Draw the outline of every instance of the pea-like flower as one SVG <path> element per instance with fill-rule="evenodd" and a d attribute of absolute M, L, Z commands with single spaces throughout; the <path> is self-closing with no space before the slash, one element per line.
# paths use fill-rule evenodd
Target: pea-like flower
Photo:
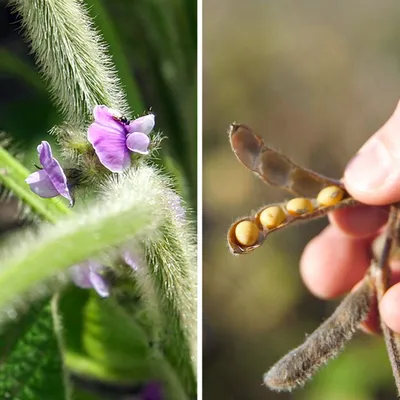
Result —
<path fill-rule="evenodd" d="M 70 269 L 71 276 L 73 281 L 78 287 L 86 289 L 95 289 L 98 294 L 102 297 L 108 297 L 110 292 L 109 283 L 105 277 L 102 274 L 105 268 L 104 266 L 92 260 L 89 260 L 77 265 L 72 266 Z"/>
<path fill-rule="evenodd" d="M 134 152 L 142 154 L 148 154 L 148 149 L 150 142 L 149 134 L 153 130 L 155 123 L 155 115 L 151 114 L 129 121 L 117 111 L 102 105 L 97 105 L 94 109 L 94 122 L 88 127 L 88 140 L 92 145 L 101 163 L 112 172 L 119 173 L 130 166 L 131 160 L 130 153 Z"/>
<path fill-rule="evenodd" d="M 139 398 L 142 400 L 163 400 L 164 398 L 162 387 L 160 383 L 156 381 L 153 381 L 146 384 L 141 393 Z"/>
<path fill-rule="evenodd" d="M 69 189 L 64 171 L 57 160 L 53 157 L 50 144 L 46 141 L 42 141 L 40 145 L 37 147 L 40 163 L 43 168 L 29 175 L 25 181 L 29 185 L 31 190 L 42 198 L 52 198 L 60 195 L 69 200 L 71 207 L 74 202 Z"/>

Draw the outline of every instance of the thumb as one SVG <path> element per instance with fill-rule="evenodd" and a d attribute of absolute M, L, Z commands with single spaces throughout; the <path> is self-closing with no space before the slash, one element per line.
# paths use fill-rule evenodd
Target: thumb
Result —
<path fill-rule="evenodd" d="M 377 205 L 387 204 L 400 201 L 400 102 L 394 113 L 382 128 L 377 132 L 364 144 L 356 155 L 349 163 L 345 169 L 344 182 L 346 188 L 351 195 L 358 200 L 366 204 Z"/>

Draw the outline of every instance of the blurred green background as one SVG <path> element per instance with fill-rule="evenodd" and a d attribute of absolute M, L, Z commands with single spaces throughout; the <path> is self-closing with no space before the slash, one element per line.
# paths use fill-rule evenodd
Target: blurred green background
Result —
<path fill-rule="evenodd" d="M 307 242 L 327 225 L 326 219 L 291 227 L 271 236 L 262 248 L 246 256 L 234 257 L 229 253 L 225 237 L 229 226 L 237 217 L 244 216 L 263 205 L 288 198 L 287 194 L 266 186 L 239 163 L 231 151 L 226 131 L 232 121 L 248 124 L 270 144 L 300 164 L 332 177 L 340 178 L 346 163 L 370 135 L 374 133 L 392 113 L 400 96 L 400 2 L 393 0 L 379 1 L 361 0 L 332 2 L 312 0 L 249 1 L 229 0 L 204 0 L 203 82 L 204 112 L 203 186 L 204 242 L 203 292 L 204 312 L 204 398 L 208 400 L 220 399 L 377 400 L 395 398 L 395 386 L 382 338 L 359 334 L 338 358 L 332 362 L 302 389 L 289 394 L 275 394 L 262 385 L 262 376 L 279 358 L 298 345 L 333 311 L 337 303 L 318 300 L 308 293 L 299 276 L 298 264 L 301 252 Z"/>
<path fill-rule="evenodd" d="M 197 101 L 197 1 L 190 0 L 84 0 L 90 9 L 90 13 L 108 45 L 132 109 L 135 114 L 142 114 L 151 109 L 156 115 L 156 129 L 162 131 L 168 139 L 163 141 L 161 154 L 162 162 L 172 171 L 183 178 L 185 185 L 185 197 L 189 200 L 191 207 L 195 208 L 197 167 L 197 121 L 196 117 Z M 34 152 L 28 159 L 30 164 L 36 159 L 36 145 L 47 137 L 47 131 L 56 124 L 61 123 L 61 118 L 51 103 L 46 87 L 35 67 L 33 57 L 27 44 L 23 41 L 19 17 L 6 7 L 8 1 L 0 0 L 0 130 L 8 133 L 21 150 Z"/>

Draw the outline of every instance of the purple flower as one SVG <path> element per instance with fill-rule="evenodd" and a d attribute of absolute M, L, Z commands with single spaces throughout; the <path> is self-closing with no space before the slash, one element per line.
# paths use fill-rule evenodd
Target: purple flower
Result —
<path fill-rule="evenodd" d="M 117 111 L 102 105 L 97 105 L 93 112 L 95 121 L 88 127 L 88 140 L 92 144 L 97 155 L 101 163 L 111 171 L 119 173 L 130 166 L 131 159 L 130 152 L 134 152 L 142 154 L 147 154 L 150 141 L 149 134 L 155 126 L 155 116 L 151 114 L 129 121 Z"/>
<path fill-rule="evenodd" d="M 52 155 L 52 151 L 50 145 L 47 141 L 42 141 L 40 145 L 37 148 L 40 162 L 43 167 L 44 168 L 29 175 L 25 181 L 30 187 L 33 192 L 43 198 L 52 198 L 60 195 L 68 199 L 71 207 L 74 202 L 68 187 L 66 175 L 59 163 Z"/>
<path fill-rule="evenodd" d="M 163 400 L 163 393 L 161 384 L 158 382 L 154 381 L 147 384 L 146 385 L 142 391 L 140 395 L 140 399 L 143 400 Z"/>
<path fill-rule="evenodd" d="M 122 258 L 125 263 L 130 267 L 132 268 L 132 270 L 136 272 L 139 271 L 142 260 L 141 259 L 135 252 L 129 251 L 128 250 L 124 252 Z"/>
<path fill-rule="evenodd" d="M 70 270 L 71 276 L 73 281 L 78 287 L 88 289 L 93 288 L 102 297 L 109 297 L 109 284 L 105 278 L 101 273 L 104 269 L 104 266 L 96 262 L 92 261 L 87 261 L 80 264 L 72 266 Z"/>

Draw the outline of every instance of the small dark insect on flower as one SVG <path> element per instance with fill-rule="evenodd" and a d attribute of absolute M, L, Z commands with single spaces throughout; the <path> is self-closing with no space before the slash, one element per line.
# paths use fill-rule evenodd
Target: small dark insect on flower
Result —
<path fill-rule="evenodd" d="M 126 125 L 129 125 L 130 121 L 131 120 L 128 120 L 125 116 L 121 116 L 119 119 L 119 121 Z"/>

